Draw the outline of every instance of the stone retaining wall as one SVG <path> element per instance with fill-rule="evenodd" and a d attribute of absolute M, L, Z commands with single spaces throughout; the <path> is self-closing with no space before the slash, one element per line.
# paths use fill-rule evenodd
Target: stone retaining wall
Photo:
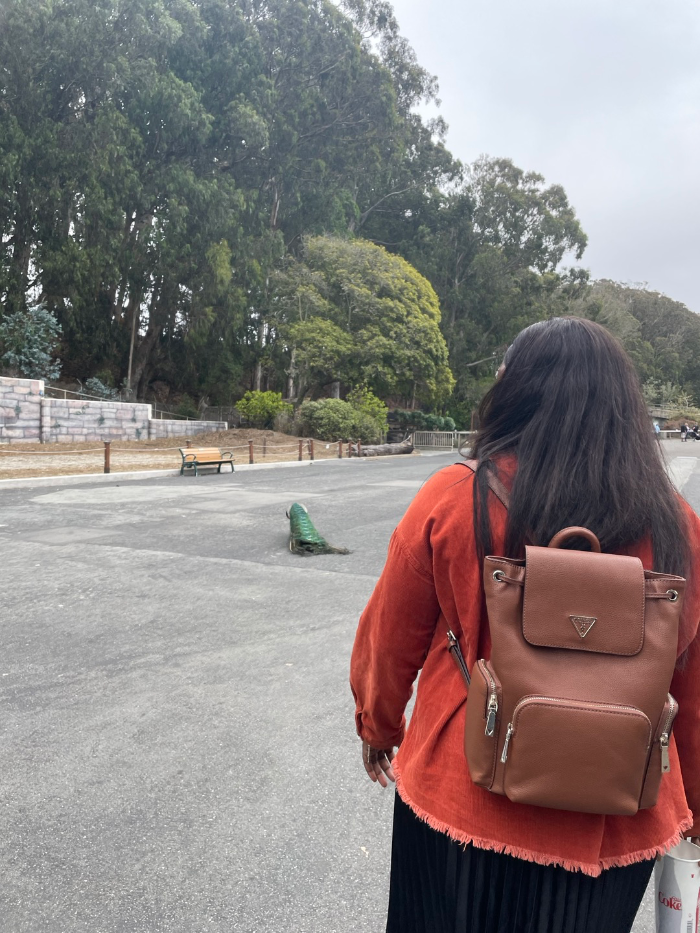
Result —
<path fill-rule="evenodd" d="M 149 436 L 150 405 L 102 401 L 44 398 L 42 402 L 42 413 L 41 438 L 43 443 L 92 441 L 93 440 L 146 440 Z"/>
<path fill-rule="evenodd" d="M 209 431 L 226 430 L 228 426 L 226 422 L 163 420 L 151 419 L 152 410 L 149 404 L 71 399 L 57 399 L 44 397 L 44 381 L 0 377 L 0 444 L 40 442 L 44 443 L 116 440 L 141 440 L 179 436 L 190 436 Z"/>
<path fill-rule="evenodd" d="M 41 407 L 44 385 L 43 381 L 8 378 L 0 378 L 0 443 L 27 442 L 39 442 L 41 438 Z"/>
<path fill-rule="evenodd" d="M 149 438 L 165 438 L 175 436 L 190 436 L 210 431 L 220 431 L 228 429 L 228 422 L 202 421 L 190 421 L 170 420 L 150 419 Z"/>

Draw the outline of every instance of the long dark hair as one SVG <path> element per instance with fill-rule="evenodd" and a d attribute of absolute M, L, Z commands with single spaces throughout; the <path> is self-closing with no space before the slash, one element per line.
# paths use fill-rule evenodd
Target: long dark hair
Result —
<path fill-rule="evenodd" d="M 523 330 L 508 349 L 504 361 L 505 370 L 484 398 L 479 409 L 480 428 L 471 455 L 479 461 L 474 487 L 474 513 L 475 533 L 481 555 L 493 552 L 487 501 L 489 470 L 497 472 L 498 456 L 511 452 L 518 457 L 508 516 L 504 557 L 523 557 L 525 542 L 545 546 L 556 532 L 567 526 L 584 526 L 598 535 L 603 551 L 612 551 L 652 537 L 654 570 L 685 575 L 689 561 L 682 509 L 663 465 L 661 453 L 631 361 L 617 340 L 604 327 L 584 319 L 569 317 L 542 321 Z M 587 546 L 582 540 L 571 543 L 582 548 Z"/>

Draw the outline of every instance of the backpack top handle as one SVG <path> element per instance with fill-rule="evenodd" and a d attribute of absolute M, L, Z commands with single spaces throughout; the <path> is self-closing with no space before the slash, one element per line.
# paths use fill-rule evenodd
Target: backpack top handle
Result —
<path fill-rule="evenodd" d="M 593 552 L 600 553 L 601 549 L 600 543 L 596 535 L 588 529 L 578 526 L 572 526 L 561 530 L 555 534 L 549 543 L 548 548 L 559 548 L 567 540 L 574 537 L 583 538 L 588 541 Z"/>

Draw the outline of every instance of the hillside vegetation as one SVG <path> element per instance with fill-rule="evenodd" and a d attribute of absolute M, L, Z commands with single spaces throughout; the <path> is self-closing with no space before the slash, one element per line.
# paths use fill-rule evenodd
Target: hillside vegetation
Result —
<path fill-rule="evenodd" d="M 97 380 L 108 389 L 173 405 L 231 405 L 248 390 L 277 391 L 297 402 L 365 386 L 393 407 L 440 411 L 463 423 L 495 372 L 497 359 L 520 328 L 549 315 L 574 311 L 596 317 L 618 332 L 635 357 L 644 380 L 700 396 L 695 320 L 685 308 L 661 296 L 604 282 L 590 286 L 584 269 L 562 267 L 562 261 L 580 262 L 587 240 L 563 188 L 502 158 L 484 157 L 465 167 L 446 149 L 444 121 L 421 118 L 418 107 L 437 100 L 437 81 L 420 66 L 385 0 L 135 0 L 13 0 L 0 6 L 0 356 L 5 371 Z"/>

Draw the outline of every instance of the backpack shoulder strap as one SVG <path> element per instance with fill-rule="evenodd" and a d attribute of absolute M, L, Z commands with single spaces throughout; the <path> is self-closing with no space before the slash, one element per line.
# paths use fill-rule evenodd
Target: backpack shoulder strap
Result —
<path fill-rule="evenodd" d="M 504 484 L 501 481 L 494 473 L 488 470 L 487 473 L 489 487 L 494 494 L 507 510 L 509 507 L 510 495 Z M 472 460 L 461 461 L 462 464 L 476 474 L 478 464 L 478 460 L 470 459 Z"/>
<path fill-rule="evenodd" d="M 457 638 L 451 629 L 447 631 L 448 650 L 455 661 L 466 686 L 469 690 L 471 678 Z M 508 490 L 496 475 L 489 470 L 487 474 L 489 487 L 497 498 L 507 510 L 509 505 L 510 497 Z M 458 461 L 475 474 L 478 467 L 478 460 Z"/>

